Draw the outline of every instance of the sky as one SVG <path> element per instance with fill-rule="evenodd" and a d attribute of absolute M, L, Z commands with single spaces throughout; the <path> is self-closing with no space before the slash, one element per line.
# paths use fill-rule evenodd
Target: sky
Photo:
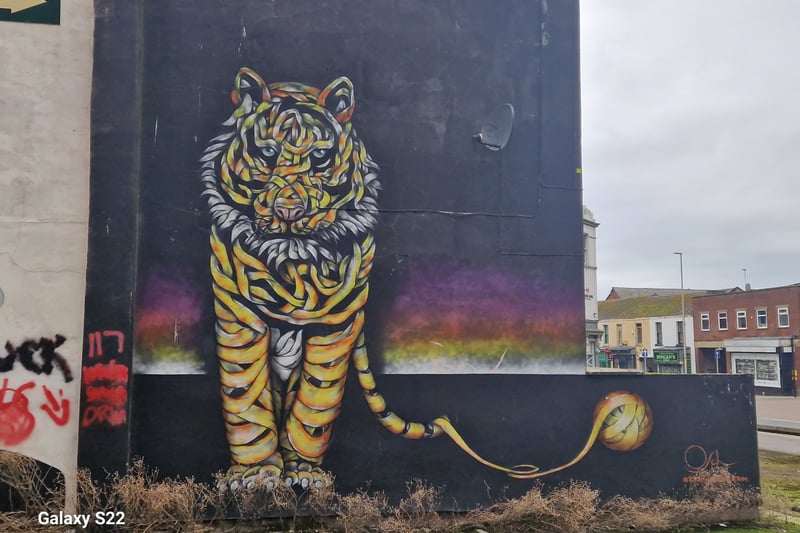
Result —
<path fill-rule="evenodd" d="M 800 0 L 582 0 L 581 9 L 582 155 L 584 202 L 597 220 L 598 299 L 605 299 L 612 286 L 639 287 L 680 287 L 680 258 L 672 252 L 683 251 L 684 287 L 696 289 L 744 287 L 745 277 L 753 289 L 800 283 L 800 43 L 796 31 L 800 13 Z"/>

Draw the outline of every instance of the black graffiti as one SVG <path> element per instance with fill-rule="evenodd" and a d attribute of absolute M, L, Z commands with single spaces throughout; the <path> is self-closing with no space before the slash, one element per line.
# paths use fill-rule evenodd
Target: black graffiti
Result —
<path fill-rule="evenodd" d="M 65 358 L 55 350 L 67 340 L 63 335 L 57 334 L 55 340 L 48 338 L 40 338 L 39 342 L 32 340 L 27 340 L 17 347 L 9 341 L 4 345 L 8 355 L 0 359 L 0 372 L 7 372 L 11 370 L 18 359 L 24 368 L 36 374 L 43 374 L 50 375 L 56 365 L 63 374 L 66 382 L 73 381 L 73 375 Z M 33 357 L 37 354 L 39 355 L 40 363 Z"/>

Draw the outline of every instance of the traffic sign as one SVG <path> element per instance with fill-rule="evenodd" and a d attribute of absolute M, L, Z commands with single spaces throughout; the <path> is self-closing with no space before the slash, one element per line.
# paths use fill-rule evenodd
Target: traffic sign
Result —
<path fill-rule="evenodd" d="M 61 0 L 0 0 L 0 21 L 6 21 L 23 22 L 43 24 L 52 24 L 56 25 L 60 24 L 60 8 Z"/>

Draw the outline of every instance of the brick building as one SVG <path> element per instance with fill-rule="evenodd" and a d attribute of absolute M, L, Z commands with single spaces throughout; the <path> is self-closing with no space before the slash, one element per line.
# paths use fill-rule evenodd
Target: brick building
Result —
<path fill-rule="evenodd" d="M 693 300 L 695 352 L 695 364 L 699 372 L 740 373 L 749 373 L 754 375 L 757 391 L 767 394 L 797 394 L 797 374 L 800 369 L 800 358 L 795 356 L 800 343 L 800 283 L 794 285 L 732 293 L 703 296 L 695 296 Z"/>

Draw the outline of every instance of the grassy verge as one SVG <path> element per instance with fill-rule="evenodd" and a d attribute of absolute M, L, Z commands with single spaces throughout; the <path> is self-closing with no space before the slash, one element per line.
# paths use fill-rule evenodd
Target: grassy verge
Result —
<path fill-rule="evenodd" d="M 765 451 L 760 453 L 760 464 L 763 496 L 764 502 L 762 506 L 766 509 L 793 516 L 800 520 L 800 456 L 788 455 Z"/>

